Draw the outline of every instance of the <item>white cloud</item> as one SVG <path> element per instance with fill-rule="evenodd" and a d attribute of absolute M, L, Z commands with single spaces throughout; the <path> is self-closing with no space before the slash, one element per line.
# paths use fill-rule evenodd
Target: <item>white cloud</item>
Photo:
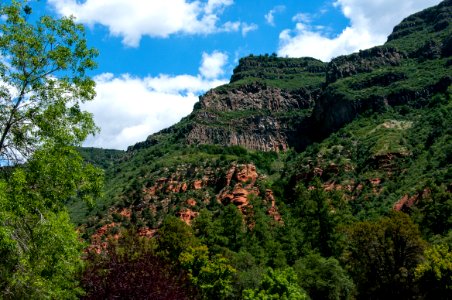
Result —
<path fill-rule="evenodd" d="M 264 17 L 267 23 L 272 26 L 275 26 L 274 18 L 274 14 L 277 13 L 283 12 L 285 10 L 285 6 L 280 5 L 275 7 L 267 13 Z"/>
<path fill-rule="evenodd" d="M 253 23 L 252 24 L 242 23 L 242 35 L 245 37 L 249 32 L 254 31 L 258 29 L 258 25 L 257 25 Z"/>
<path fill-rule="evenodd" d="M 138 78 L 126 74 L 118 76 L 108 73 L 95 76 L 97 96 L 94 100 L 83 105 L 84 109 L 93 113 L 96 124 L 101 128 L 101 132 L 96 136 L 88 138 L 84 145 L 105 148 L 125 149 L 137 142 L 145 140 L 147 136 L 176 123 L 183 117 L 187 115 L 192 111 L 194 103 L 198 102 L 198 95 L 214 87 L 227 83 L 226 79 L 218 78 L 224 72 L 220 69 L 226 65 L 227 55 L 216 51 L 211 54 L 204 53 L 200 70 L 200 74 L 196 76 L 188 75 L 171 76 L 162 74 L 155 77 Z"/>
<path fill-rule="evenodd" d="M 346 18 L 350 19 L 350 25 L 343 30 L 340 34 L 332 38 L 317 28 L 311 28 L 308 24 L 310 19 L 302 18 L 303 15 L 299 14 L 294 17 L 294 21 L 298 22 L 293 30 L 287 29 L 282 31 L 279 36 L 280 42 L 278 53 L 281 56 L 297 57 L 306 56 L 314 57 L 322 60 L 327 61 L 336 56 L 351 53 L 363 49 L 378 45 L 383 44 L 395 25 L 396 25 L 404 18 L 411 14 L 433 5 L 438 4 L 441 0 L 407 0 L 401 1 L 385 0 L 373 1 L 351 0 L 337 0 L 333 5 L 339 8 Z"/>
<path fill-rule="evenodd" d="M 227 32 L 231 32 L 235 31 L 235 32 L 239 30 L 242 23 L 237 21 L 238 22 L 233 22 L 227 21 L 229 22 L 224 23 L 221 30 Z"/>
<path fill-rule="evenodd" d="M 304 13 L 297 13 L 292 19 L 292 21 L 297 22 L 306 23 L 306 24 L 311 22 L 312 18 L 310 14 Z"/>
<path fill-rule="evenodd" d="M 166 38 L 173 34 L 209 34 L 227 31 L 238 31 L 240 22 L 227 22 L 218 26 L 219 18 L 225 8 L 233 4 L 233 0 L 210 0 L 206 1 L 172 0 L 88 0 L 81 2 L 74 0 L 47 0 L 59 14 L 68 16 L 73 15 L 80 22 L 90 26 L 98 24 L 108 27 L 110 34 L 114 36 L 122 37 L 124 44 L 131 47 L 137 47 L 142 37 L 147 36 L 161 38 Z"/>
<path fill-rule="evenodd" d="M 211 54 L 205 53 L 202 54 L 202 63 L 199 71 L 202 76 L 206 78 L 217 78 L 224 73 L 223 67 L 227 63 L 228 57 L 226 54 L 216 51 Z"/>

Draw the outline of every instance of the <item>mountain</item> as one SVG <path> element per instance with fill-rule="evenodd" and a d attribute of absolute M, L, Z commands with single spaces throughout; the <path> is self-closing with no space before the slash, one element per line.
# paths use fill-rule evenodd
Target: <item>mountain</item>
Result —
<path fill-rule="evenodd" d="M 103 250 L 107 236 L 115 236 L 122 227 L 136 227 L 141 236 L 153 236 L 169 216 L 176 216 L 191 225 L 198 217 L 205 221 L 206 214 L 220 225 L 219 235 L 228 236 L 227 241 L 212 242 L 198 232 L 198 236 L 215 252 L 230 258 L 241 277 L 237 279 L 235 289 L 241 291 L 261 285 L 251 282 L 251 269 L 238 262 L 236 255 L 250 254 L 250 265 L 264 272 L 263 267 L 296 266 L 295 262 L 314 251 L 325 257 L 343 258 L 350 253 L 341 248 L 340 228 L 383 219 L 394 211 L 402 211 L 410 215 L 409 219 L 420 227 L 422 238 L 430 242 L 450 240 L 452 207 L 452 104 L 451 99 L 452 67 L 452 1 L 443 1 L 439 5 L 409 16 L 396 26 L 384 45 L 338 57 L 327 63 L 311 58 L 279 58 L 274 55 L 250 56 L 240 59 L 228 84 L 216 88 L 201 96 L 192 113 L 175 125 L 149 136 L 145 141 L 130 146 L 126 152 L 80 149 L 86 158 L 104 168 L 106 173 L 105 197 L 99 200 L 93 210 L 88 210 L 75 201 L 69 204 L 73 218 L 90 241 L 92 249 Z M 238 209 L 245 225 L 240 231 L 243 235 L 240 243 L 232 243 L 231 230 L 226 231 L 231 204 Z M 376 299 L 390 297 L 386 283 L 372 287 L 365 286 L 351 269 L 347 269 L 357 286 L 359 298 L 366 298 L 366 293 L 378 288 Z M 416 292 L 407 288 L 405 296 Z M 407 282 L 413 283 L 414 277 L 407 276 Z M 344 268 L 351 268 L 351 264 L 343 263 Z"/>

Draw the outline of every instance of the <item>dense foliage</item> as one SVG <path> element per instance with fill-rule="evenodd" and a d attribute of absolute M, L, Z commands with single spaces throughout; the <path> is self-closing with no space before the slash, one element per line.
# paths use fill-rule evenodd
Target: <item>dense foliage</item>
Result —
<path fill-rule="evenodd" d="M 0 275 L 0 299 L 75 299 L 83 293 L 77 282 L 83 265 L 81 256 L 84 245 L 81 241 L 71 221 L 65 203 L 74 197 L 88 205 L 101 195 L 103 172 L 86 163 L 73 147 L 80 145 L 85 138 L 96 131 L 91 114 L 80 109 L 80 103 L 94 99 L 94 81 L 85 72 L 95 66 L 93 60 L 97 52 L 87 47 L 82 26 L 75 24 L 72 18 L 55 19 L 45 16 L 38 19 L 33 16 L 32 8 L 22 1 L 0 2 L 0 78 Z"/>
<path fill-rule="evenodd" d="M 107 174 L 106 197 L 98 199 L 92 211 L 87 210 L 76 201 L 70 203 L 72 216 L 99 255 L 90 256 L 90 268 L 113 282 L 120 280 L 110 268 L 130 266 L 131 278 L 136 278 L 137 267 L 150 257 L 162 264 L 163 274 L 177 274 L 181 282 L 168 281 L 166 287 L 178 291 L 188 287 L 187 298 L 201 299 L 447 299 L 452 291 L 451 279 L 452 265 L 450 250 L 452 246 L 451 90 L 450 63 L 451 1 L 444 1 L 439 5 L 410 17 L 396 27 L 387 44 L 335 59 L 328 64 L 312 59 L 279 58 L 274 55 L 252 56 L 241 59 L 229 84 L 215 89 L 216 101 L 229 93 L 256 93 L 274 88 L 312 98 L 307 108 L 282 113 L 256 109 L 203 110 L 201 102 L 196 105 L 193 113 L 178 123 L 129 148 L 125 154 L 86 148 L 80 150 L 90 162 L 99 159 Z M 198 122 L 205 122 L 198 114 L 210 114 L 216 121 L 206 126 L 224 129 L 233 125 L 240 132 L 239 120 L 257 120 L 270 116 L 295 124 L 290 130 L 296 140 L 306 140 L 310 144 L 290 144 L 296 149 L 283 152 L 260 152 L 237 146 L 208 145 L 187 142 L 186 136 Z M 124 230 L 150 237 L 151 249 L 141 253 L 131 244 L 110 250 L 111 238 L 121 240 Z M 137 281 L 141 286 L 155 276 L 150 265 Z M 84 287 L 93 292 L 89 274 L 85 273 Z M 158 291 L 166 284 L 157 277 Z M 127 280 L 127 288 L 140 287 Z M 123 250 L 129 254 L 118 257 Z"/>
<path fill-rule="evenodd" d="M 94 66 L 92 59 L 97 53 L 86 46 L 82 28 L 70 19 L 55 20 L 45 17 L 31 24 L 31 8 L 13 0 L 12 5 L 2 5 L 0 48 L 14 67 L 1 73 L 5 82 L 21 91 L 17 99 L 5 85 L 2 90 L 0 158 L 10 165 L 2 164 L 0 180 L 0 298 L 104 299 L 448 299 L 452 291 L 452 195 L 452 131 L 451 81 L 450 72 L 451 0 L 446 0 L 437 6 L 405 19 L 394 31 L 385 45 L 338 58 L 327 64 L 308 58 L 279 58 L 275 55 L 251 56 L 241 59 L 229 84 L 213 90 L 221 97 L 231 92 L 257 93 L 262 89 L 272 88 L 292 97 L 310 97 L 306 107 L 278 112 L 255 108 L 204 112 L 198 103 L 193 113 L 176 124 L 123 151 L 76 147 L 95 129 L 90 115 L 80 110 L 78 104 L 94 97 L 93 82 L 84 72 Z M 187 142 L 186 135 L 201 119 L 198 114 L 212 114 L 217 122 L 207 125 L 221 129 L 232 126 L 240 120 L 254 121 L 269 116 L 290 124 L 292 149 L 282 152 L 261 152 L 238 147 Z M 26 98 L 35 101 L 31 111 L 21 104 Z M 104 169 L 106 182 L 102 197 L 102 172 L 88 163 Z M 81 242 L 71 222 L 76 223 L 86 245 Z M 63 77 L 46 77 L 47 72 L 55 72 Z M 16 164 L 26 158 L 26 164 Z"/>

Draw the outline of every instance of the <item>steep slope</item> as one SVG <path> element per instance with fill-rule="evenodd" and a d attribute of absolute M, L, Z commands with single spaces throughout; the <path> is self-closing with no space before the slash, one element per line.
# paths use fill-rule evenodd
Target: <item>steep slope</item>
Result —
<path fill-rule="evenodd" d="M 451 1 L 444 1 L 436 7 L 422 11 L 407 18 L 399 25 L 395 27 L 386 44 L 378 47 L 334 59 L 328 64 L 326 78 L 327 86 L 315 107 L 313 117 L 324 134 L 337 130 L 363 112 L 371 110 L 381 112 L 391 106 L 408 105 L 412 107 L 422 107 L 433 94 L 445 92 L 452 82 L 451 69 L 451 51 L 452 21 Z"/>
<path fill-rule="evenodd" d="M 251 150 L 272 151 L 286 150 L 290 147 L 301 149 L 311 142 L 308 136 L 300 136 L 299 132 L 306 132 L 309 125 L 308 119 L 316 101 L 320 95 L 325 73 L 326 63 L 310 58 L 282 58 L 267 56 L 251 56 L 241 59 L 231 78 L 231 83 L 214 89 L 201 96 L 192 113 L 178 124 L 155 135 L 151 135 L 145 142 L 136 145 L 130 149 L 136 149 L 156 144 L 164 136 L 171 134 L 178 142 L 191 145 L 204 144 L 212 144 L 226 146 L 241 146 Z"/>
<path fill-rule="evenodd" d="M 173 266 L 180 276 L 187 273 L 197 292 L 186 297 L 196 299 L 241 299 L 294 292 L 294 298 L 305 296 L 313 299 L 448 299 L 451 291 L 450 250 L 452 246 L 452 158 L 451 15 L 452 1 L 443 1 L 439 5 L 410 16 L 394 29 L 385 45 L 339 57 L 326 64 L 311 58 L 288 59 L 271 56 L 251 56 L 241 59 L 229 84 L 214 89 L 202 96 L 191 114 L 173 126 L 153 135 L 123 152 L 98 149 L 80 149 L 85 159 L 106 169 L 106 195 L 89 211 L 77 201 L 71 203 L 72 215 L 84 237 L 89 241 L 88 258 L 95 271 L 104 262 L 95 274 L 106 284 L 115 266 L 135 270 L 140 259 L 163 259 Z M 112 253 L 123 259 L 130 256 L 131 261 L 109 259 Z M 140 268 L 139 276 L 150 271 L 146 268 Z"/>
<path fill-rule="evenodd" d="M 166 215 L 177 215 L 188 222 L 203 208 L 218 212 L 229 203 L 235 204 L 246 215 L 252 207 L 251 199 L 259 199 L 267 214 L 275 220 L 281 220 L 274 199 L 292 206 L 294 199 L 294 188 L 298 185 L 310 186 L 313 179 L 318 178 L 326 191 L 343 191 L 353 210 L 353 214 L 363 218 L 389 210 L 402 198 L 422 192 L 430 178 L 444 189 L 450 189 L 451 178 L 450 129 L 451 44 L 452 28 L 451 1 L 444 1 L 439 5 L 409 17 L 396 27 L 385 45 L 339 57 L 326 64 L 311 58 L 288 59 L 271 56 L 251 56 L 241 59 L 228 85 L 216 88 L 202 96 L 191 114 L 176 125 L 148 137 L 146 141 L 131 146 L 118 162 L 106 167 L 107 178 L 106 195 L 91 213 L 77 206 L 77 221 L 86 223 L 90 233 L 133 223 L 138 224 L 144 233 L 158 228 Z M 432 162 L 426 162 L 431 155 Z M 288 149 L 298 150 L 298 154 Z"/>

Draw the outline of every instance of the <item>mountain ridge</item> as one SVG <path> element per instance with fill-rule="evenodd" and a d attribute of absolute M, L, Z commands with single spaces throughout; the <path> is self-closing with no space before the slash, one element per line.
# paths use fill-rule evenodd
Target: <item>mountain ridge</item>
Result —
<path fill-rule="evenodd" d="M 252 150 L 273 151 L 285 150 L 292 147 L 300 151 L 313 142 L 319 140 L 352 120 L 358 115 L 368 110 L 380 111 L 389 106 L 408 104 L 414 100 L 419 103 L 419 98 L 427 98 L 438 92 L 444 92 L 452 81 L 450 73 L 446 71 L 450 65 L 451 44 L 450 31 L 450 1 L 444 1 L 436 7 L 415 14 L 403 20 L 390 35 L 386 44 L 352 54 L 340 56 L 327 63 L 311 58 L 279 58 L 274 55 L 251 56 L 240 59 L 229 84 L 214 89 L 201 96 L 192 113 L 180 122 L 185 125 L 179 131 L 176 125 L 148 137 L 146 141 L 130 146 L 129 151 L 147 145 L 154 145 L 156 141 L 155 137 L 170 132 L 179 132 L 178 137 L 185 144 L 216 144 L 224 146 L 238 145 Z M 411 66 L 417 62 L 426 64 L 426 61 L 437 61 L 436 69 L 428 62 L 430 70 L 424 67 L 425 75 L 416 74 L 416 79 L 409 74 L 420 71 Z M 416 47 L 406 46 L 412 42 L 412 36 L 416 36 Z M 354 75 L 363 75 L 362 79 L 356 81 Z M 428 32 L 419 37 L 419 31 Z"/>
<path fill-rule="evenodd" d="M 68 203 L 72 218 L 90 245 L 87 251 L 101 254 L 110 251 L 109 245 L 132 232 L 152 243 L 166 257 L 171 254 L 172 264 L 183 270 L 182 260 L 205 252 L 205 262 L 214 263 L 219 257 L 236 269 L 230 289 L 231 299 L 241 299 L 268 283 L 266 278 L 282 271 L 299 276 L 297 286 L 313 299 L 391 299 L 396 293 L 400 299 L 436 298 L 451 291 L 446 282 L 428 277 L 417 279 L 418 266 L 429 259 L 424 249 L 452 249 L 452 102 L 451 71 L 452 2 L 450 0 L 406 18 L 396 27 L 384 45 L 335 58 L 327 64 L 312 58 L 279 58 L 274 55 L 250 56 L 241 59 L 228 84 L 216 88 L 201 96 L 192 113 L 176 124 L 150 136 L 144 141 L 131 146 L 124 152 L 95 149 L 80 149 L 86 160 L 104 168 L 106 176 L 105 196 L 90 211 L 78 201 Z M 183 241 L 190 235 L 202 245 L 198 247 L 178 241 Z M 179 250 L 163 247 L 175 243 Z M 385 268 L 380 275 L 375 266 Z M 317 286 L 328 281 L 332 286 Z M 449 269 L 441 271 L 446 279 Z"/>

